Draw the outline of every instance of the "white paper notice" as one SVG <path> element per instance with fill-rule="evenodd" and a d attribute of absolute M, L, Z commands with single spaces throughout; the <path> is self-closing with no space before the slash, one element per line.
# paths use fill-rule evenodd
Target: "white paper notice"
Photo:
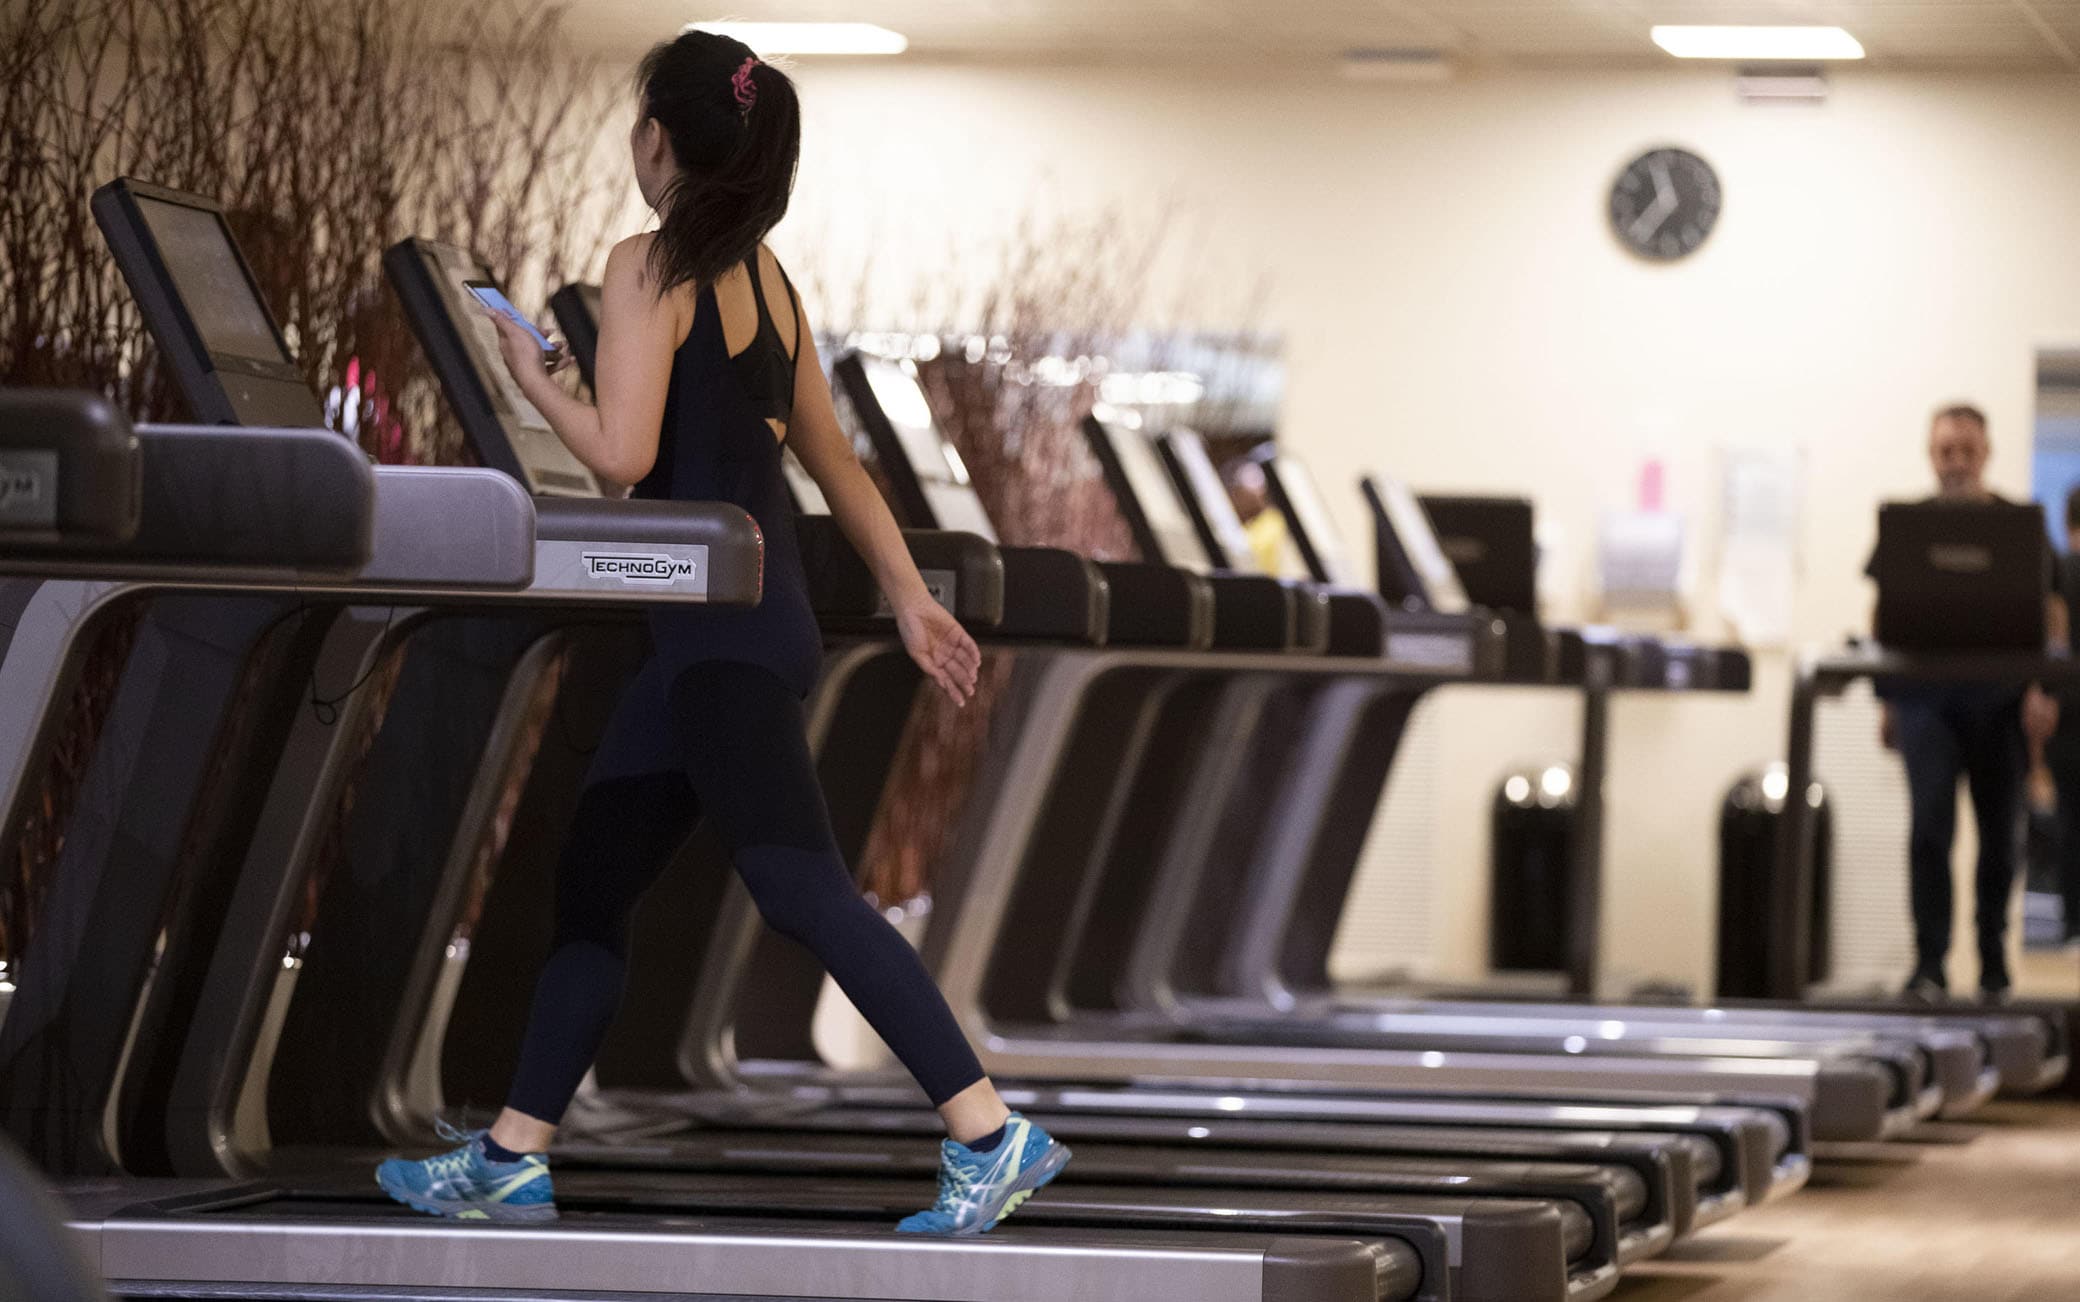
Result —
<path fill-rule="evenodd" d="M 1796 450 L 1724 449 L 1722 453 L 1723 533 L 1717 586 L 1720 610 L 1744 642 L 1751 646 L 1783 646 L 1791 637 L 1798 579 L 1797 550 L 1802 498 L 1803 456 Z"/>

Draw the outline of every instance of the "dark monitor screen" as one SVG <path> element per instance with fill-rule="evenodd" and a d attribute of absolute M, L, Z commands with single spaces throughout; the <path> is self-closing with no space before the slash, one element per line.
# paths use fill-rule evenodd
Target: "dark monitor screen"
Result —
<path fill-rule="evenodd" d="M 292 361 L 243 265 L 221 213 L 141 194 L 136 201 L 181 301 L 209 353 L 287 365 Z"/>
<path fill-rule="evenodd" d="M 161 358 L 196 422 L 317 429 L 325 424 L 324 411 L 308 380 L 294 361 L 218 204 L 207 198 L 119 177 L 95 190 L 89 207 L 148 332 L 159 346 Z"/>
<path fill-rule="evenodd" d="M 862 369 L 877 405 L 895 433 L 903 455 L 920 484 L 939 529 L 971 532 L 993 541 L 997 537 L 963 461 L 938 426 L 925 393 L 915 376 L 900 363 L 880 357 L 861 357 Z"/>
<path fill-rule="evenodd" d="M 1870 567 L 1878 586 L 1875 632 L 1880 643 L 1891 648 L 1922 651 L 2040 651 L 2045 641 L 2045 599 L 2052 586 L 2052 558 L 2037 507 L 2009 502 L 1965 503 L 1937 502 L 1887 503 L 1880 508 L 1878 545 Z"/>
<path fill-rule="evenodd" d="M 586 497 L 600 495 L 599 482 L 556 435 L 544 416 L 523 394 L 502 360 L 497 329 L 467 283 L 495 281 L 488 268 L 466 249 L 429 240 L 410 240 L 393 247 L 384 257 L 415 330 L 425 345 L 451 403 L 482 460 L 519 478 L 531 493 Z M 480 395 L 490 408 L 487 414 L 475 409 Z"/>
<path fill-rule="evenodd" d="M 1424 494 L 1418 501 L 1470 601 L 1492 610 L 1530 615 L 1536 613 L 1537 553 L 1533 504 L 1527 499 L 1488 496 Z"/>
<path fill-rule="evenodd" d="M 1114 489 L 1132 496 L 1160 554 L 1145 559 L 1201 573 L 1210 568 L 1207 552 L 1171 478 L 1152 442 L 1141 431 L 1095 416 L 1087 429 L 1094 438 L 1102 438 L 1125 484 Z"/>
<path fill-rule="evenodd" d="M 588 282 L 577 286 L 580 299 L 596 323 L 600 315 L 602 300 L 602 289 L 596 284 Z"/>
<path fill-rule="evenodd" d="M 1258 568 L 1244 522 L 1239 517 L 1201 436 L 1193 430 L 1174 430 L 1162 436 L 1162 446 L 1167 449 L 1187 485 L 1211 538 L 1206 540 L 1215 552 L 1218 568 L 1253 574 Z"/>
<path fill-rule="evenodd" d="M 1391 533 L 1391 542 L 1397 545 L 1421 588 L 1423 600 L 1430 609 L 1446 613 L 1463 613 L 1469 609 L 1470 601 L 1456 569 L 1442 545 L 1420 501 L 1401 480 L 1385 476 L 1371 476 L 1366 479 L 1380 514 L 1375 527 Z M 1384 594 L 1388 583 L 1383 574 L 1379 586 Z"/>
<path fill-rule="evenodd" d="M 950 448 L 937 426 L 927 398 L 919 383 L 897 363 L 883 358 L 865 359 L 864 370 L 875 396 L 918 476 L 927 482 L 966 484 L 970 481 L 965 465 L 955 456 L 949 456 Z"/>
<path fill-rule="evenodd" d="M 1342 585 L 1350 583 L 1352 573 L 1334 520 L 1310 473 L 1304 465 L 1289 455 L 1279 454 L 1266 459 L 1265 468 L 1288 515 L 1288 528 L 1313 554 L 1322 572 L 1316 576 L 1320 581 Z"/>
<path fill-rule="evenodd" d="M 471 255 L 455 246 L 431 245 L 439 273 L 434 279 L 453 323 L 457 327 L 471 360 L 501 415 L 523 430 L 552 434 L 547 421 L 522 392 L 503 362 L 497 328 L 475 297 L 465 287 L 468 282 L 492 280 L 489 269 Z"/>
<path fill-rule="evenodd" d="M 565 286 L 551 296 L 550 305 L 565 338 L 565 344 L 577 365 L 583 382 L 589 389 L 596 385 L 595 367 L 601 306 L 601 291 L 599 285 L 588 283 L 574 283 Z"/>

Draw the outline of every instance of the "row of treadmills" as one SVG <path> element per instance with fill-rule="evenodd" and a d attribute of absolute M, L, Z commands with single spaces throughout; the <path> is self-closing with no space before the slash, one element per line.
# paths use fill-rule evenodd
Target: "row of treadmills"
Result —
<path fill-rule="evenodd" d="M 464 249 L 410 239 L 383 264 L 481 469 L 375 466 L 326 424 L 216 204 L 121 180 L 95 193 L 92 211 L 196 425 L 131 427 L 97 397 L 46 390 L 0 395 L 0 854 L 28 866 L 6 925 L 12 987 L 0 1026 L 0 1111 L 12 1140 L 54 1182 L 67 1234 L 38 1228 L 36 1181 L 1 1160 L 0 1295 L 41 1298 L 808 1299 L 1552 1302 L 1605 1295 L 1626 1266 L 1806 1181 L 1816 1141 L 1875 1141 L 2063 1076 L 2063 1028 L 2031 1015 L 1463 1002 L 1337 990 L 1326 957 L 1405 722 L 1425 692 L 1463 685 L 1608 692 L 1745 690 L 1741 653 L 1568 629 L 1353 586 L 1312 484 L 1288 456 L 1267 466 L 1315 579 L 1256 575 L 1203 445 L 1092 420 L 1085 431 L 1142 553 L 1127 564 L 1001 543 L 907 364 L 851 353 L 834 367 L 935 595 L 1013 667 L 933 900 L 925 956 L 1007 1097 L 1076 1148 L 1074 1165 L 995 1234 L 970 1240 L 895 1236 L 892 1223 L 929 1196 L 937 1120 L 905 1077 L 830 1068 L 811 1033 L 823 979 L 803 952 L 766 934 L 713 843 L 698 834 L 640 912 L 628 1002 L 557 1150 L 560 1222 L 528 1227 L 440 1223 L 384 1201 L 369 1177 L 374 1158 L 498 1106 L 550 921 L 550 872 L 594 739 L 643 650 L 649 604 L 757 602 L 762 538 L 732 506 L 607 499 L 508 381 L 463 282 L 492 278 Z M 810 727 L 841 841 L 857 862 L 920 690 L 867 573 L 802 477 L 799 526 L 829 647 Z M 1402 489 L 1372 483 L 1383 565 L 1435 583 L 1444 564 Z M 575 286 L 554 301 L 575 350 L 589 362 L 591 295 Z M 1594 853 L 1582 854 L 1576 887 L 1594 898 Z"/>

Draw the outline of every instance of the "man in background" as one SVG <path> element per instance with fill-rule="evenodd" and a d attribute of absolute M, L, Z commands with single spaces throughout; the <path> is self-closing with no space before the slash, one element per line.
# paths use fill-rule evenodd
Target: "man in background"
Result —
<path fill-rule="evenodd" d="M 2017 846 L 2028 753 L 2048 740 L 2057 723 L 2058 705 L 2039 688 L 1987 683 L 1902 683 L 1886 688 L 1881 739 L 1901 754 L 1907 774 L 1911 809 L 1910 894 L 1918 960 L 1904 992 L 1920 1002 L 1939 1003 L 1949 995 L 1945 964 L 1951 940 L 1953 902 L 1952 867 L 1958 781 L 1968 782 L 1978 834 L 1974 905 L 1982 1003 L 2006 1002 L 2012 985 L 2005 950 L 2007 918 L 2017 870 Z M 1977 408 L 1958 404 L 1938 411 L 1931 422 L 1928 452 L 1939 485 L 1933 500 L 1963 504 L 2002 501 L 1983 481 L 1991 447 L 1985 415 Z M 2047 627 L 2054 641 L 2064 640 L 2063 604 L 2050 594 Z"/>

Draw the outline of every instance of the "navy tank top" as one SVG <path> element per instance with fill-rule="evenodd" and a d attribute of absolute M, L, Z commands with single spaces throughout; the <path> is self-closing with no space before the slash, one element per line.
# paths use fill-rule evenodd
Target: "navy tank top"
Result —
<path fill-rule="evenodd" d="M 674 356 L 656 463 L 633 491 L 634 498 L 730 502 L 753 516 L 764 536 L 763 597 L 751 608 L 658 607 L 649 614 L 656 656 L 674 672 L 701 661 L 732 661 L 765 667 L 806 698 L 821 669 L 821 636 L 812 612 L 794 522 L 795 511 L 783 476 L 780 440 L 767 419 L 786 421 L 791 414 L 802 321 L 796 312 L 796 346 L 787 347 L 767 306 L 756 250 L 747 263 L 758 316 L 757 333 L 750 345 L 734 357 L 729 353 L 713 286 L 700 289 L 692 328 Z"/>

